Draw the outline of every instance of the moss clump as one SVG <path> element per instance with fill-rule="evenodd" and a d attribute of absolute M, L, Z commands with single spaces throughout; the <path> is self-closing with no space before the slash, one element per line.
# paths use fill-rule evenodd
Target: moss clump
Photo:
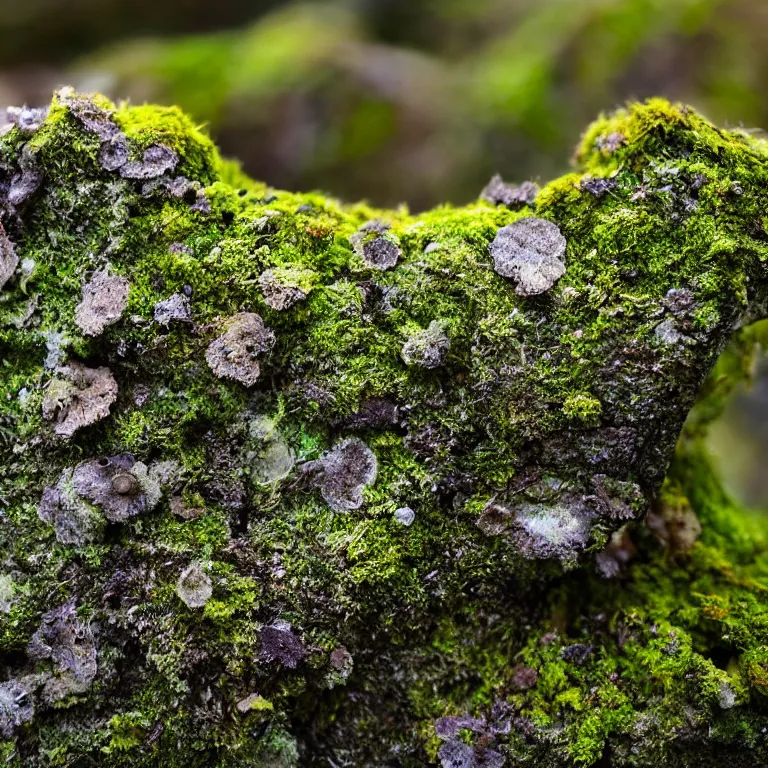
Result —
<path fill-rule="evenodd" d="M 2 690 L 0 728 L 8 765 L 203 766 L 382 764 L 395 754 L 402 765 L 599 765 L 708 765 L 714 749 L 760 754 L 764 716 L 763 539 L 720 490 L 698 446 L 718 395 L 736 376 L 751 330 L 715 373 L 670 472 L 666 471 L 686 415 L 734 329 L 766 314 L 768 149 L 753 136 L 719 131 L 691 110 L 655 100 L 601 119 L 584 135 L 577 172 L 543 187 L 530 210 L 514 212 L 486 201 L 414 215 L 268 189 L 221 161 L 209 140 L 176 109 L 119 106 L 63 90 L 36 131 L 13 129 L 0 139 L 1 249 L 8 276 L 0 292 L 0 504 Z M 694 514 L 702 534 L 683 547 L 669 528 Z M 666 551 L 642 525 L 648 511 Z M 121 294 L 118 307 L 100 289 Z"/>

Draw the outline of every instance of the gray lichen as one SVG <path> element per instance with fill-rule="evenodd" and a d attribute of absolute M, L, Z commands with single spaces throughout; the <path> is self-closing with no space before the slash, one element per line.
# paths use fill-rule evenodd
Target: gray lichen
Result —
<path fill-rule="evenodd" d="M 0 292 L 14 273 L 20 262 L 13 245 L 6 235 L 4 228 L 0 225 Z"/>
<path fill-rule="evenodd" d="M 432 321 L 428 327 L 410 335 L 401 349 L 401 356 L 406 363 L 428 369 L 434 369 L 443 364 L 450 349 L 450 339 L 444 330 L 443 322 Z"/>
<path fill-rule="evenodd" d="M 161 144 L 155 144 L 144 150 L 141 160 L 125 162 L 117 166 L 122 177 L 129 179 L 143 180 L 157 178 L 174 169 L 178 163 L 179 159 L 176 153 L 168 147 Z"/>
<path fill-rule="evenodd" d="M 358 509 L 363 505 L 363 490 L 374 483 L 377 475 L 378 463 L 375 455 L 365 443 L 358 438 L 347 438 L 340 442 L 323 458 L 304 465 L 301 469 L 306 473 L 314 473 L 319 475 L 314 481 L 320 488 L 322 496 L 333 510 L 343 512 Z"/>
<path fill-rule="evenodd" d="M 518 186 L 505 183 L 500 175 L 495 175 L 481 193 L 480 198 L 496 205 L 503 205 L 512 209 L 521 208 L 525 206 L 533 206 L 539 189 L 538 185 L 530 181 L 526 181 Z"/>
<path fill-rule="evenodd" d="M 99 539 L 103 529 L 103 519 L 94 508 L 79 496 L 73 485 L 74 469 L 70 468 L 64 470 L 55 486 L 46 486 L 37 507 L 37 514 L 41 520 L 53 526 L 57 540 L 63 544 L 81 546 Z"/>
<path fill-rule="evenodd" d="M 271 268 L 266 270 L 260 275 L 259 282 L 265 301 L 270 307 L 279 311 L 285 310 L 306 299 L 315 277 L 313 271 L 288 268 Z"/>
<path fill-rule="evenodd" d="M 87 336 L 99 336 L 107 326 L 114 324 L 120 319 L 127 305 L 130 286 L 129 281 L 123 277 L 110 274 L 107 268 L 96 272 L 87 283 L 83 284 L 82 301 L 75 309 L 75 321 L 78 326 Z"/>
<path fill-rule="evenodd" d="M 193 318 L 191 303 L 188 297 L 181 293 L 174 293 L 168 298 L 156 303 L 154 307 L 153 314 L 155 321 L 160 325 L 166 327 L 170 326 L 174 322 L 187 323 L 191 323 Z"/>
<path fill-rule="evenodd" d="M 79 363 L 72 363 L 67 366 L 56 368 L 59 378 L 52 380 L 47 390 L 43 401 L 42 412 L 45 419 L 55 421 L 54 433 L 68 439 L 78 430 L 107 417 L 111 406 L 117 399 L 118 385 L 108 368 L 102 367 L 91 369 Z"/>
<path fill-rule="evenodd" d="M 11 738 L 18 727 L 32 720 L 35 714 L 35 710 L 30 690 L 19 681 L 11 679 L 0 684 L 0 735 L 7 739 Z"/>
<path fill-rule="evenodd" d="M 92 627 L 79 619 L 74 602 L 70 601 L 44 615 L 37 631 L 33 634 L 27 649 L 29 657 L 37 661 L 50 660 L 53 666 L 53 673 L 45 683 L 42 696 L 45 702 L 51 704 L 58 702 L 71 694 L 80 694 L 86 692 L 98 673 L 98 656 L 95 636 Z"/>
<path fill-rule="evenodd" d="M 202 608 L 211 598 L 213 591 L 212 581 L 200 563 L 192 563 L 182 571 L 177 581 L 176 591 L 180 599 L 190 608 Z"/>
<path fill-rule="evenodd" d="M 273 332 L 266 327 L 260 316 L 254 313 L 239 313 L 225 321 L 225 332 L 208 347 L 205 356 L 209 366 L 217 377 L 233 379 L 247 386 L 252 386 L 258 381 L 260 373 L 259 357 L 271 348 L 275 339 Z"/>
<path fill-rule="evenodd" d="M 391 228 L 383 222 L 372 220 L 363 225 L 350 239 L 355 251 L 362 259 L 365 265 L 370 268 L 383 271 L 395 267 L 402 254 L 401 250 L 396 238 L 391 232 Z"/>
<path fill-rule="evenodd" d="M 540 218 L 532 217 L 525 217 L 499 229 L 490 248 L 496 272 L 515 281 L 517 294 L 524 296 L 536 295 L 548 291 L 565 274 L 566 268 L 563 261 L 566 248 L 566 241 L 556 224 Z"/>

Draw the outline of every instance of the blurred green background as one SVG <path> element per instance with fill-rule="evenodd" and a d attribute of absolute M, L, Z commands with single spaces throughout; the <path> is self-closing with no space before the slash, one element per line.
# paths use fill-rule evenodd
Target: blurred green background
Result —
<path fill-rule="evenodd" d="M 501 173 L 507 181 L 545 180 L 566 170 L 580 132 L 594 116 L 629 99 L 660 95 L 692 104 L 722 126 L 768 127 L 768 2 L 764 0 L 318 0 L 299 3 L 270 0 L 0 0 L 0 105 L 45 104 L 55 86 L 68 84 L 136 102 L 177 103 L 206 126 L 226 154 L 240 159 L 248 173 L 280 188 L 323 190 L 346 199 L 366 199 L 386 207 L 404 202 L 415 211 L 443 202 L 461 203 L 474 199 L 493 173 Z M 751 391 L 736 394 L 713 444 L 732 488 L 752 504 L 768 505 L 768 364 Z"/>

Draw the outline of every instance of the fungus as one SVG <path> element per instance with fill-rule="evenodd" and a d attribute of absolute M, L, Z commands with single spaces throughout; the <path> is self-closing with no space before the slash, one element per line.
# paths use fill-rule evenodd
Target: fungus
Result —
<path fill-rule="evenodd" d="M 272 331 L 267 328 L 259 315 L 252 313 L 239 313 L 226 320 L 226 331 L 208 347 L 205 357 L 210 368 L 217 377 L 233 379 L 247 386 L 253 386 L 259 378 L 260 366 L 257 357 L 272 347 L 275 339 Z"/>
<path fill-rule="evenodd" d="M 290 669 L 295 669 L 304 659 L 306 655 L 306 650 L 300 639 L 293 633 L 289 624 L 284 621 L 277 621 L 273 625 L 263 627 L 260 632 L 260 644 L 261 648 L 260 655 L 265 662 L 279 662 L 284 666 Z"/>
<path fill-rule="evenodd" d="M 9 240 L 1 223 L 0 224 L 0 292 L 14 273 L 19 263 L 19 259 L 14 247 L 10 240 Z"/>
<path fill-rule="evenodd" d="M 107 519 L 114 522 L 122 522 L 148 509 L 148 501 L 137 476 L 134 472 L 138 464 L 130 454 L 121 454 L 112 457 L 83 462 L 75 468 L 72 479 L 72 485 L 78 496 L 91 502 L 102 510 Z"/>
<path fill-rule="evenodd" d="M 362 506 L 364 487 L 374 484 L 377 474 L 378 463 L 375 455 L 363 441 L 357 438 L 347 438 L 339 443 L 324 457 L 303 467 L 304 472 L 319 470 L 320 474 L 318 482 L 324 500 L 336 511 L 342 512 L 357 509 Z"/>
<path fill-rule="evenodd" d="M 409 507 L 402 507 L 395 510 L 394 517 L 397 522 L 405 527 L 409 527 L 415 521 L 415 512 Z"/>
<path fill-rule="evenodd" d="M 427 329 L 420 330 L 410 336 L 402 346 L 401 355 L 406 364 L 431 369 L 439 367 L 445 360 L 450 348 L 450 340 L 443 329 L 443 324 L 437 321 L 432 321 Z"/>
<path fill-rule="evenodd" d="M 532 207 L 539 190 L 538 184 L 527 180 L 518 186 L 512 185 L 504 182 L 501 176 L 496 174 L 481 192 L 480 198 L 495 205 L 503 205 L 511 209 L 518 209 L 527 205 Z"/>
<path fill-rule="evenodd" d="M 562 277 L 566 270 L 563 260 L 566 248 L 566 241 L 556 224 L 543 219 L 534 217 L 525 217 L 499 229 L 490 249 L 496 273 L 512 279 L 516 282 L 516 291 L 519 295 L 528 296 L 540 294 L 548 290 Z"/>
<path fill-rule="evenodd" d="M 126 162 L 120 166 L 120 174 L 123 178 L 139 180 L 152 179 L 159 177 L 168 172 L 174 170 L 178 162 L 178 155 L 170 148 L 161 144 L 155 144 L 148 147 L 143 153 L 141 161 L 134 161 Z"/>
<path fill-rule="evenodd" d="M 212 596 L 212 581 L 199 563 L 192 563 L 180 573 L 176 586 L 176 591 L 180 599 L 190 608 L 202 608 Z"/>
<path fill-rule="evenodd" d="M 358 229 L 350 238 L 354 250 L 362 259 L 366 266 L 382 271 L 395 267 L 402 254 L 397 238 L 389 232 L 390 226 L 380 221 L 369 221 Z"/>
<path fill-rule="evenodd" d="M 100 367 L 92 370 L 79 363 L 72 363 L 68 366 L 57 368 L 57 372 L 62 378 L 54 379 L 50 384 L 43 399 L 42 412 L 44 419 L 56 421 L 54 432 L 58 435 L 69 438 L 80 428 L 90 425 L 108 416 L 110 407 L 117 400 L 118 386 L 108 367 Z"/>
<path fill-rule="evenodd" d="M 162 326 L 167 327 L 173 322 L 188 323 L 192 323 L 192 310 L 189 298 L 183 294 L 178 292 L 171 295 L 169 298 L 156 303 L 154 307 L 154 318 L 157 323 Z"/>
<path fill-rule="evenodd" d="M 17 680 L 12 679 L 0 684 L 0 735 L 5 739 L 11 739 L 16 729 L 25 723 L 29 722 L 33 719 L 35 711 L 30 690 Z"/>
<path fill-rule="evenodd" d="M 109 274 L 108 270 L 104 269 L 95 273 L 88 283 L 84 284 L 82 291 L 82 301 L 75 309 L 75 321 L 78 326 L 87 336 L 99 336 L 107 326 L 111 325 L 119 320 L 127 305 L 130 286 L 129 281 L 123 277 Z"/>

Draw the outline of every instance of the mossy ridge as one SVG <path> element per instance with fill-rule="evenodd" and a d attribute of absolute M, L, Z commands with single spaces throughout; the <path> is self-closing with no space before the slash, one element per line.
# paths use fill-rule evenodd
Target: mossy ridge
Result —
<path fill-rule="evenodd" d="M 12 180 L 26 151 L 45 175 L 42 186 L 2 215 L 23 266 L 0 296 L 0 349 L 8 374 L 0 384 L 2 415 L 14 439 L 5 446 L 0 491 L 7 521 L 0 544 L 15 591 L 0 633 L 9 679 L 23 675 L 39 710 L 4 747 L 11 764 L 181 765 L 290 765 L 314 759 L 303 736 L 317 728 L 327 736 L 327 750 L 358 763 L 383 761 L 382 744 L 396 744 L 406 763 L 422 765 L 440 755 L 433 719 L 480 708 L 489 724 L 478 745 L 471 730 L 462 737 L 475 758 L 594 765 L 609 751 L 616 765 L 633 765 L 632 743 L 647 765 L 670 760 L 668 726 L 686 703 L 717 724 L 716 737 L 693 731 L 689 754 L 721 738 L 737 748 L 756 748 L 763 716 L 759 568 L 734 583 L 732 574 L 759 544 L 722 524 L 744 515 L 717 492 L 700 501 L 695 489 L 712 481 L 700 462 L 679 459 L 668 485 L 691 502 L 705 527 L 704 541 L 681 563 L 648 550 L 621 585 L 561 570 L 574 565 L 582 547 L 597 553 L 621 524 L 612 513 L 635 517 L 657 493 L 684 415 L 737 320 L 763 314 L 765 146 L 758 138 L 719 131 L 690 110 L 654 100 L 600 120 L 586 134 L 578 156 L 582 171 L 549 184 L 537 197 L 535 215 L 556 222 L 568 242 L 566 273 L 552 293 L 521 299 L 493 269 L 487 250 L 499 229 L 527 214 L 481 203 L 420 214 L 342 205 L 321 195 L 280 193 L 246 180 L 178 110 L 113 105 L 64 91 L 55 99 L 46 122 L 30 137 L 16 128 L 0 140 L 5 173 Z M 106 538 L 79 547 L 61 544 L 34 512 L 43 488 L 83 459 L 125 452 L 146 463 L 175 461 L 176 475 L 156 510 L 106 529 Z M 593 521 L 588 541 L 540 561 L 521 556 L 517 541 L 485 534 L 476 524 L 492 498 L 525 491 L 536 506 L 559 494 L 594 492 L 594 483 L 616 503 Z M 96 627 L 100 671 L 88 693 L 38 702 L 41 681 L 63 673 L 49 662 L 31 665 L 24 652 L 44 613 L 74 598 L 82 626 Z M 287 451 L 297 467 L 320 464 L 342 434 L 358 434 L 377 459 L 377 482 L 363 485 L 362 507 L 335 514 L 296 468 L 269 485 L 253 481 L 252 466 Z M 61 442 L 40 416 L 49 383 L 67 360 L 111 367 L 121 388 L 111 416 Z M 204 360 L 225 320 L 256 311 L 275 335 L 254 390 L 214 377 Z M 94 339 L 74 323 L 84 279 L 104 265 L 132 282 L 126 311 Z M 712 594 L 729 593 L 712 615 L 737 613 L 744 672 L 727 680 L 708 659 Z M 402 345 L 436 321 L 451 345 L 439 372 L 403 361 Z M 398 267 L 380 272 L 349 244 L 368 221 L 401 252 Z M 259 280 L 267 271 L 301 270 L 301 299 L 286 311 L 270 306 Z M 214 593 L 202 610 L 187 609 L 174 591 L 179 573 L 194 560 L 209 574 Z M 581 620 L 576 607 L 587 583 L 595 594 L 583 613 L 633 621 L 630 647 Z M 563 638 L 588 639 L 576 665 L 562 658 L 562 639 L 540 646 L 538 628 L 552 610 Z M 173 295 L 190 298 L 193 322 L 153 323 L 155 306 Z M 100 151 L 121 133 L 129 150 L 130 175 L 104 169 Z M 537 668 L 540 684 L 515 695 L 512 660 Z M 680 656 L 669 659 L 648 627 L 679 633 Z M 392 694 L 400 725 L 389 730 L 378 708 L 382 690 Z M 738 708 L 716 718 L 720 683 L 731 685 Z M 670 592 L 689 578 L 703 596 L 673 602 Z M 357 687 L 370 712 L 350 713 L 345 683 Z M 659 734 L 644 742 L 633 729 L 641 716 L 653 720 Z M 507 707 L 516 713 L 511 734 L 490 732 Z M 284 645 L 266 651 L 263 630 L 274 625 Z M 241 712 L 236 705 L 255 692 L 269 705 Z M 407 529 L 392 514 L 406 504 L 417 512 Z M 170 496 L 191 516 L 183 523 L 172 511 Z M 615 671 L 626 677 L 626 690 L 604 679 Z M 415 670 L 404 689 L 397 667 Z M 172 162 L 174 177 L 151 166 Z"/>

